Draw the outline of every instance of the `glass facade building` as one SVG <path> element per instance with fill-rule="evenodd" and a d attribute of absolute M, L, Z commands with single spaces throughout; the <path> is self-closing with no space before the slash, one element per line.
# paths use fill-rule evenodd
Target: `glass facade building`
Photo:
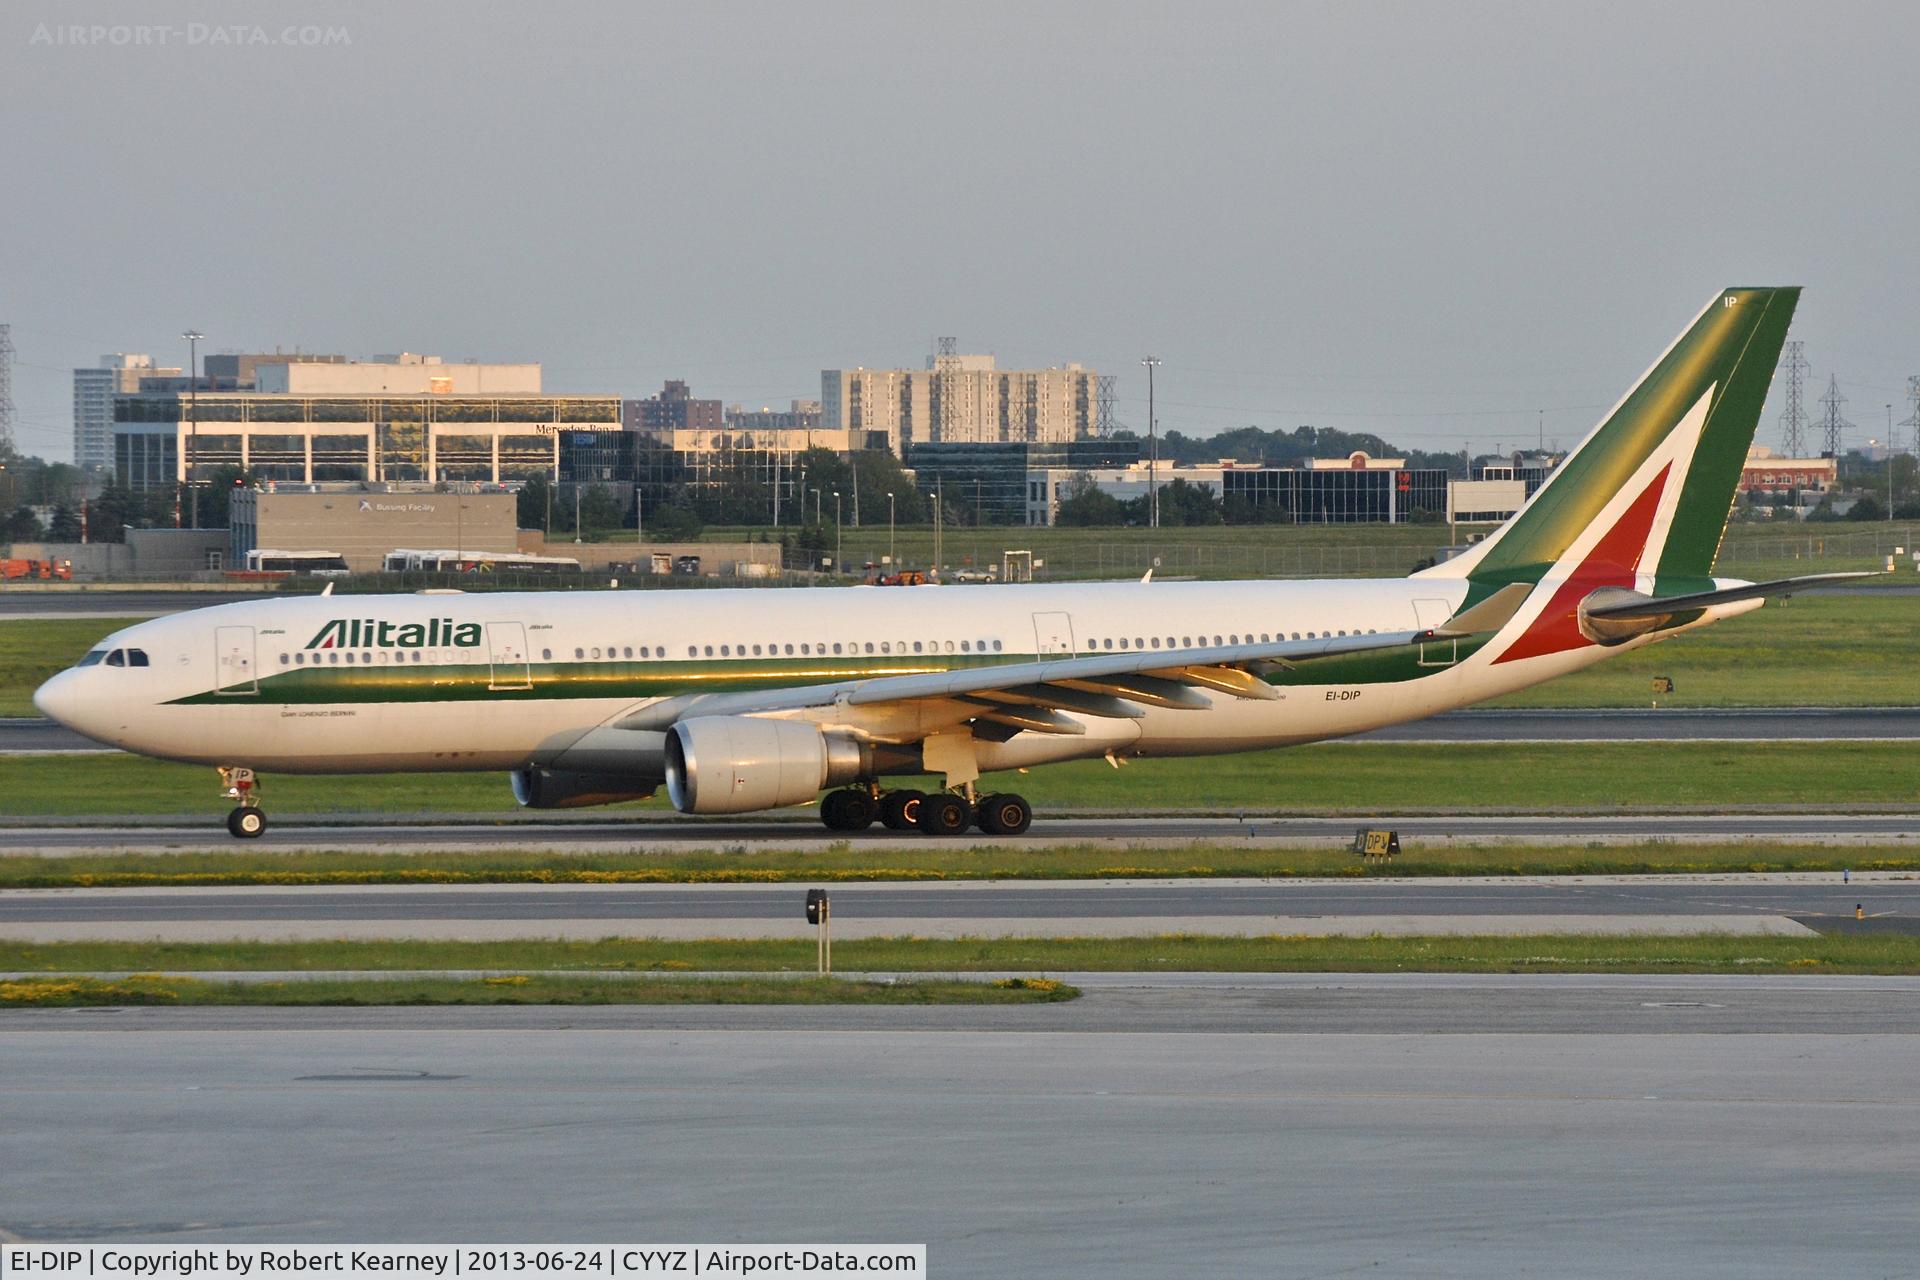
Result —
<path fill-rule="evenodd" d="M 1277 468 L 1231 468 L 1222 473 L 1222 500 L 1226 503 L 1242 502 L 1262 510 L 1263 517 L 1281 523 L 1399 523 L 1424 519 L 1443 520 L 1448 509 L 1447 496 L 1448 473 L 1443 469 L 1315 469 Z"/>
<path fill-rule="evenodd" d="M 508 482 L 539 474 L 558 477 L 562 434 L 574 430 L 618 431 L 620 400 L 610 397 L 501 396 L 497 397 L 401 396 L 311 397 L 275 394 L 142 392 L 114 398 L 115 472 L 130 487 L 147 488 L 184 481 L 189 463 L 197 476 L 226 465 L 246 469 L 260 479 L 287 483 L 455 481 Z"/>
<path fill-rule="evenodd" d="M 905 464 L 915 473 L 916 488 L 929 497 L 939 497 L 947 511 L 959 510 L 964 518 L 980 524 L 1022 525 L 1027 522 L 1029 471 L 1047 468 L 1086 470 L 1125 467 L 1140 459 L 1138 441 L 1089 439 L 1057 442 L 1013 443 L 930 443 L 910 447 Z"/>

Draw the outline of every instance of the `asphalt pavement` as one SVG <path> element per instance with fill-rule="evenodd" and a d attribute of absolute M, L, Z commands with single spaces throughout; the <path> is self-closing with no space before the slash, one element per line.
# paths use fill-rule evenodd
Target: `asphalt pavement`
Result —
<path fill-rule="evenodd" d="M 1919 990 L 1911 979 L 1530 979 L 1473 984 L 1418 974 L 1092 989 L 1080 1002 L 1009 1009 L 150 1009 L 6 1012 L 0 1018 L 7 1068 L 7 1159 L 0 1162 L 0 1233 L 25 1241 L 925 1241 L 931 1274 L 977 1276 L 1484 1275 L 1779 1277 L 1911 1274 L 1920 1232 L 1911 1204 L 1920 1165 L 1920 1106 L 1900 1086 L 1913 1060 Z"/>
<path fill-rule="evenodd" d="M 1733 932 L 1794 935 L 1854 929 L 1856 909 L 1882 931 L 1920 932 L 1920 880 L 1881 872 L 1846 883 L 1832 874 L 1333 880 L 1148 880 L 899 882 L 831 885 L 836 937 L 1105 936 L 1188 933 L 1233 935 Z M 187 940 L 405 937 L 475 939 L 629 936 L 683 938 L 809 938 L 802 911 L 805 885 L 583 885 L 567 884 L 31 890 L 0 891 L 0 937 L 39 941 L 94 938 Z"/>

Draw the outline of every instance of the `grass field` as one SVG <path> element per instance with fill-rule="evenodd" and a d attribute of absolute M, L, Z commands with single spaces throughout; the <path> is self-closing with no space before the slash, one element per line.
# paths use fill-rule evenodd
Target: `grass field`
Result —
<path fill-rule="evenodd" d="M 1372 814 L 1472 810 L 1598 810 L 1750 807 L 1754 804 L 1846 806 L 1913 802 L 1920 793 L 1920 754 L 1902 742 L 1864 741 L 1840 743 L 1749 743 L 1727 742 L 1436 745 L 1336 743 L 1220 757 L 1142 760 L 1117 770 L 1100 760 L 1051 765 L 1027 775 L 991 775 L 986 786 L 1020 790 L 1041 812 L 1071 810 Z M 0 755 L 0 792 L 8 817 L 205 815 L 211 826 L 224 812 L 209 768 L 115 755 Z M 367 775 L 344 786 L 338 778 L 268 774 L 261 793 L 269 814 L 421 813 L 428 814 L 509 812 L 516 808 L 504 775 L 482 774 Z M 667 811 L 663 797 L 635 806 L 613 806 L 601 812 Z"/>
<path fill-rule="evenodd" d="M 1391 525 L 1253 525 L 1169 528 L 951 528 L 942 533 L 940 561 L 950 568 L 999 566 L 1006 550 L 1025 550 L 1046 564 L 1040 574 L 1051 579 L 1135 577 L 1154 566 L 1158 575 L 1227 578 L 1267 576 L 1398 576 L 1410 572 L 1457 536 L 1462 542 L 1491 532 L 1495 526 L 1461 526 L 1456 530 L 1444 524 Z M 1897 546 L 1912 552 L 1920 538 L 1920 527 L 1906 522 L 1883 524 L 1777 525 L 1742 521 L 1730 525 L 1719 556 L 1718 572 L 1754 580 L 1817 572 L 1880 569 Z M 855 568 L 893 554 L 905 566 L 933 564 L 934 538 L 930 525 L 889 529 L 882 520 L 841 528 L 841 562 Z M 707 541 L 736 541 L 767 536 L 767 529 L 716 526 L 703 531 Z"/>
<path fill-rule="evenodd" d="M 877 851 L 847 842 L 816 851 L 757 845 L 698 852 L 572 853 L 510 849 L 472 853 L 327 851 L 278 851 L 252 846 L 210 851 L 0 857 L 0 888 L 142 887 L 147 886 L 520 883 L 824 883 L 884 880 L 1013 880 L 1223 877 L 1259 878 L 1316 877 L 1368 878 L 1785 872 L 1920 871 L 1920 848 L 1897 844 L 1834 847 L 1802 842 L 1683 843 L 1679 842 L 1595 843 L 1580 845 L 1458 844 L 1410 840 L 1393 861 L 1366 860 L 1328 842 L 1295 848 L 1218 842 L 1125 847 L 1025 845 L 961 848 L 930 841 L 923 847 Z"/>
<path fill-rule="evenodd" d="M 1766 938 L 1707 934 L 1689 937 L 1545 936 L 1236 938 L 1172 935 L 1113 938 L 959 939 L 890 938 L 836 942 L 835 968 L 849 973 L 1088 972 L 1425 972 L 1920 973 L 1920 936 L 1879 935 Z M 568 969 L 719 972 L 812 971 L 816 943 L 809 937 L 786 941 L 666 941 L 611 938 L 599 941 L 206 943 L 0 943 L 0 971 L 46 973 L 96 971 L 483 969 L 563 971 Z"/>
<path fill-rule="evenodd" d="M 0 1007 L 57 1007 L 145 1005 L 327 1006 L 700 1004 L 805 1005 L 963 1005 L 1052 1003 L 1077 997 L 1077 988 L 1046 980 L 874 982 L 833 978 L 810 980 L 735 978 L 570 977 L 548 973 L 506 974 L 478 978 L 424 977 L 311 979 L 288 982 L 214 982 L 144 971 L 118 980 L 81 976 L 0 980 Z"/>

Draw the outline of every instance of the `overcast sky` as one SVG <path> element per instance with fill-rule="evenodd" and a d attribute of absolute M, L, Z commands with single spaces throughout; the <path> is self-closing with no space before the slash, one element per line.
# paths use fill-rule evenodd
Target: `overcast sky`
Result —
<path fill-rule="evenodd" d="M 765 404 L 818 395 L 821 367 L 922 365 L 938 334 L 1022 367 L 1075 361 L 1118 374 L 1122 421 L 1145 425 L 1144 353 L 1158 354 L 1161 426 L 1201 434 L 1244 424 L 1371 429 L 1409 448 L 1531 444 L 1542 407 L 1547 438 L 1571 444 L 1717 290 L 1732 283 L 1806 285 L 1793 335 L 1806 341 L 1817 393 L 1837 373 L 1861 442 L 1907 414 L 1905 379 L 1920 372 L 1920 97 L 1915 94 L 1920 5 L 971 3 L 83 4 L 14 0 L 0 17 L 0 313 L 13 326 L 19 442 L 28 452 L 69 453 L 72 367 L 119 349 L 184 363 L 183 327 L 200 327 L 208 350 L 426 351 L 454 358 L 544 362 L 549 390 L 641 395 L 678 376 L 704 396 Z M 1777 393 L 1760 439 L 1778 438 Z"/>

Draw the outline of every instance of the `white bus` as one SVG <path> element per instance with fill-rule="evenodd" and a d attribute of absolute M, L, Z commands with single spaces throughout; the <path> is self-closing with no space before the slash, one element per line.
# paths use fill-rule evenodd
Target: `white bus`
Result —
<path fill-rule="evenodd" d="M 290 550 L 256 549 L 246 552 L 245 568 L 247 572 L 311 574 L 327 576 L 340 576 L 350 573 L 349 567 L 341 553 L 322 550 Z"/>
<path fill-rule="evenodd" d="M 383 569 L 388 572 L 464 573 L 574 574 L 581 572 L 580 562 L 572 558 L 480 551 L 397 549 L 384 556 Z"/>

